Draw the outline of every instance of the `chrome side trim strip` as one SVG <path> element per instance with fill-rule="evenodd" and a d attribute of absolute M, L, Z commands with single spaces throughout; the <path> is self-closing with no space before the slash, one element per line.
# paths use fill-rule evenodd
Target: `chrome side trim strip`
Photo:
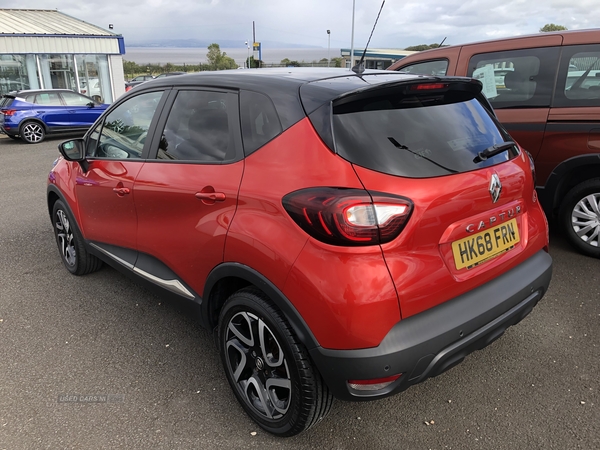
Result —
<path fill-rule="evenodd" d="M 89 243 L 89 245 L 93 247 L 97 250 L 103 253 L 121 264 L 127 268 L 131 270 L 134 270 L 134 265 L 118 257 L 93 243 Z"/>
<path fill-rule="evenodd" d="M 125 267 L 150 281 L 151 281 L 174 293 L 182 295 L 192 300 L 196 298 L 179 280 L 165 280 L 155 276 L 134 266 L 134 265 L 122 259 L 93 243 L 88 244 L 121 264 Z"/>
<path fill-rule="evenodd" d="M 149 280 L 158 284 L 171 291 L 185 296 L 193 300 L 195 297 L 192 293 L 183 286 L 182 283 L 177 280 L 165 280 L 157 277 L 136 267 L 133 270 L 133 271 Z"/>

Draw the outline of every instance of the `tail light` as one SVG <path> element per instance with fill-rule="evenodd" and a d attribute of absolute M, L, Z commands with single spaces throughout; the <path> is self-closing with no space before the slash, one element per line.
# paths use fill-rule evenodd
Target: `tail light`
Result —
<path fill-rule="evenodd" d="M 306 189 L 290 193 L 283 198 L 282 202 L 285 209 L 291 217 L 303 230 L 316 239 L 329 244 L 343 246 L 361 246 L 381 244 L 395 239 L 401 232 L 408 220 L 412 211 L 412 202 L 406 198 L 378 192 L 370 193 L 365 190 L 323 187 Z"/>
<path fill-rule="evenodd" d="M 537 183 L 536 177 L 536 173 L 534 159 L 530 152 L 526 150 L 525 151 L 525 152 L 528 157 L 531 171 L 533 178 L 534 188 L 536 185 L 536 181 Z"/>
<path fill-rule="evenodd" d="M 126 86 L 125 91 L 127 92 L 131 90 L 132 88 L 132 86 Z"/>
<path fill-rule="evenodd" d="M 2 110 L 0 111 L 3 115 L 8 116 L 13 116 L 16 112 L 16 110 L 8 109 L 10 110 Z"/>

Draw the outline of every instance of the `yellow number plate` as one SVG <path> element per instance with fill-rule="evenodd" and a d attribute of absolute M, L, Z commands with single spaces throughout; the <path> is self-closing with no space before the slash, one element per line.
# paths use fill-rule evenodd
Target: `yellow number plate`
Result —
<path fill-rule="evenodd" d="M 512 220 L 497 226 L 452 243 L 453 255 L 457 270 L 464 268 L 471 268 L 512 248 L 520 241 L 520 237 L 516 219 Z"/>

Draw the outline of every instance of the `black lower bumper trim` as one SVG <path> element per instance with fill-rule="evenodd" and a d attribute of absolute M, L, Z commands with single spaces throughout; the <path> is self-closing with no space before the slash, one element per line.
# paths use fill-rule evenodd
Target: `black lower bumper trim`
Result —
<path fill-rule="evenodd" d="M 480 287 L 431 309 L 401 321 L 393 327 L 378 347 L 358 350 L 334 350 L 318 347 L 310 350 L 311 356 L 334 396 L 343 400 L 368 400 L 381 398 L 403 391 L 412 385 L 439 374 L 461 362 L 468 354 L 485 347 L 502 335 L 508 327 L 517 323 L 529 314 L 545 293 L 549 285 L 552 271 L 552 259 L 546 252 L 541 251 L 513 269 Z M 347 380 L 385 378 L 399 373 L 403 375 L 396 381 L 380 391 L 355 391 L 348 387 Z"/>

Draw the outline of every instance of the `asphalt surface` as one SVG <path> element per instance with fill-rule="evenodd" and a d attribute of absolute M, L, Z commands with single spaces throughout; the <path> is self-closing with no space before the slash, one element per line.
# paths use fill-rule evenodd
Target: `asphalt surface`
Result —
<path fill-rule="evenodd" d="M 70 275 L 60 262 L 45 202 L 46 178 L 62 138 L 53 138 L 33 146 L 2 137 L 0 146 L 0 449 L 174 449 L 211 448 L 346 449 L 600 449 L 600 261 L 577 254 L 555 231 L 551 236 L 551 253 L 554 259 L 554 276 L 549 290 L 534 312 L 486 349 L 469 356 L 462 364 L 395 397 L 368 403 L 335 402 L 329 417 L 308 432 L 289 439 L 275 438 L 254 425 L 237 403 L 225 379 L 212 335 L 199 326 L 193 306 L 161 300 L 109 267 L 83 278 Z M 68 401 L 85 395 L 87 402 Z"/>

